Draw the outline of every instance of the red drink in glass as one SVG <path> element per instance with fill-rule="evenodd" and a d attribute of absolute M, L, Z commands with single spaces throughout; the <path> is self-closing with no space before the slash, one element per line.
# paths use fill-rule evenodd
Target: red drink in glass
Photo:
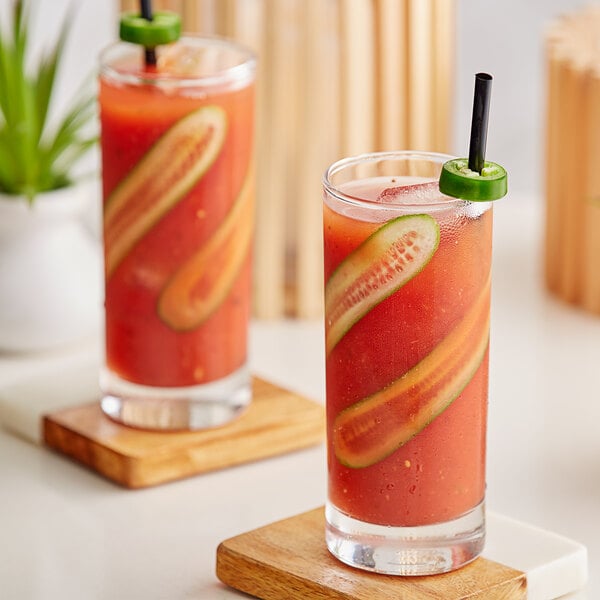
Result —
<path fill-rule="evenodd" d="M 478 556 L 483 545 L 483 504 L 485 488 L 485 443 L 488 377 L 488 350 L 492 216 L 490 203 L 472 203 L 443 196 L 436 187 L 440 169 L 447 157 L 422 153 L 386 153 L 347 159 L 332 166 L 326 175 L 324 216 L 325 298 L 329 492 L 327 510 L 329 549 L 343 561 L 362 568 L 401 575 L 433 573 L 454 569 Z"/>
<path fill-rule="evenodd" d="M 183 38 L 171 46 L 159 48 L 158 67 L 148 69 L 143 66 L 143 48 L 121 42 L 103 54 L 100 89 L 106 291 L 106 367 L 103 379 L 103 408 L 111 417 L 131 425 L 159 429 L 190 429 L 218 425 L 228 420 L 248 403 L 251 394 L 246 366 L 247 331 L 250 308 L 251 246 L 253 231 L 254 188 L 253 183 L 254 58 L 244 49 L 226 41 Z"/>

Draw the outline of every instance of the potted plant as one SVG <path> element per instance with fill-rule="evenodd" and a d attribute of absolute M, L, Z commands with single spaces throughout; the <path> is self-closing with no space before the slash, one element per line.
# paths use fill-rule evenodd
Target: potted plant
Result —
<path fill-rule="evenodd" d="M 0 23 L 0 350 L 25 351 L 44 349 L 74 341 L 93 332 L 98 326 L 101 281 L 99 244 L 85 223 L 86 212 L 92 210 L 93 193 L 88 179 L 87 184 L 75 175 L 74 168 L 96 142 L 97 134 L 88 130 L 95 125 L 95 97 L 92 92 L 80 95 L 55 124 L 50 123 L 49 114 L 57 73 L 64 50 L 67 32 L 66 22 L 52 47 L 33 66 L 29 58 L 29 7 L 21 0 L 15 0 L 8 27 Z"/>

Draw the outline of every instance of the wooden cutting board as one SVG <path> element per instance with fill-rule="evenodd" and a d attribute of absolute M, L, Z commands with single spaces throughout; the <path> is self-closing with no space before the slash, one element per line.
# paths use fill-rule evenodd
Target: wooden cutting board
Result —
<path fill-rule="evenodd" d="M 488 513 L 488 539 L 484 555 L 463 568 L 453 572 L 435 576 L 405 577 L 375 574 L 346 566 L 333 557 L 326 548 L 324 511 L 322 507 L 240 535 L 222 542 L 217 549 L 217 577 L 230 587 L 265 600 L 441 600 L 550 600 L 581 588 L 585 583 L 587 575 L 587 555 L 584 546 L 563 537 L 493 513 Z"/>
<path fill-rule="evenodd" d="M 325 435 L 324 406 L 259 378 L 253 378 L 253 398 L 249 407 L 239 418 L 223 427 L 193 432 L 166 433 L 143 431 L 122 426 L 107 418 L 102 412 L 98 403 L 72 407 L 45 415 L 43 419 L 44 444 L 127 488 L 140 488 L 159 484 L 210 471 L 221 469 L 286 453 L 323 442 Z"/>

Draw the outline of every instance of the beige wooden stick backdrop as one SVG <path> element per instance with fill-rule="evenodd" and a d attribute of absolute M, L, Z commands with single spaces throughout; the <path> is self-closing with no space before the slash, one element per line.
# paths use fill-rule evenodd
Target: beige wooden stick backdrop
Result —
<path fill-rule="evenodd" d="M 172 9 L 182 14 L 184 31 L 229 36 L 253 48 L 259 56 L 258 85 L 258 164 L 257 227 L 254 269 L 254 310 L 257 317 L 274 318 L 286 316 L 320 317 L 322 312 L 322 266 L 321 179 L 327 165 L 344 156 L 378 150 L 406 149 L 448 152 L 450 145 L 450 119 L 454 64 L 455 0 L 154 0 L 155 9 Z M 122 0 L 123 9 L 136 10 L 136 1 Z"/>
<path fill-rule="evenodd" d="M 592 312 L 600 314 L 600 45 L 600 7 L 590 6 L 578 12 L 563 16 L 549 27 L 546 37 L 547 88 L 546 185 L 545 276 L 548 288 L 566 301 L 580 306 Z"/>

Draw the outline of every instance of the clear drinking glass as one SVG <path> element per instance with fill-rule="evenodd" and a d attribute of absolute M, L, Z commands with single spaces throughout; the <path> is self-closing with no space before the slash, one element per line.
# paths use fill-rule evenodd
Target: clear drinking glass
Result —
<path fill-rule="evenodd" d="M 328 456 L 327 547 L 338 559 L 352 566 L 383 573 L 402 575 L 434 574 L 456 569 L 477 557 L 482 551 L 485 533 L 484 512 L 492 210 L 489 202 L 470 202 L 441 195 L 437 183 L 442 164 L 453 157 L 423 152 L 391 152 L 370 154 L 341 160 L 327 170 L 324 180 L 324 254 Z"/>
<path fill-rule="evenodd" d="M 253 155 L 255 57 L 246 49 L 226 39 L 191 37 L 157 48 L 157 67 L 145 67 L 143 47 L 126 43 L 113 44 L 101 55 L 100 96 L 105 267 L 106 365 L 101 378 L 103 411 L 110 417 L 130 426 L 163 430 L 187 430 L 220 425 L 235 417 L 251 400 L 250 378 L 247 367 L 247 333 L 250 310 L 251 252 L 253 233 L 254 180 Z"/>

